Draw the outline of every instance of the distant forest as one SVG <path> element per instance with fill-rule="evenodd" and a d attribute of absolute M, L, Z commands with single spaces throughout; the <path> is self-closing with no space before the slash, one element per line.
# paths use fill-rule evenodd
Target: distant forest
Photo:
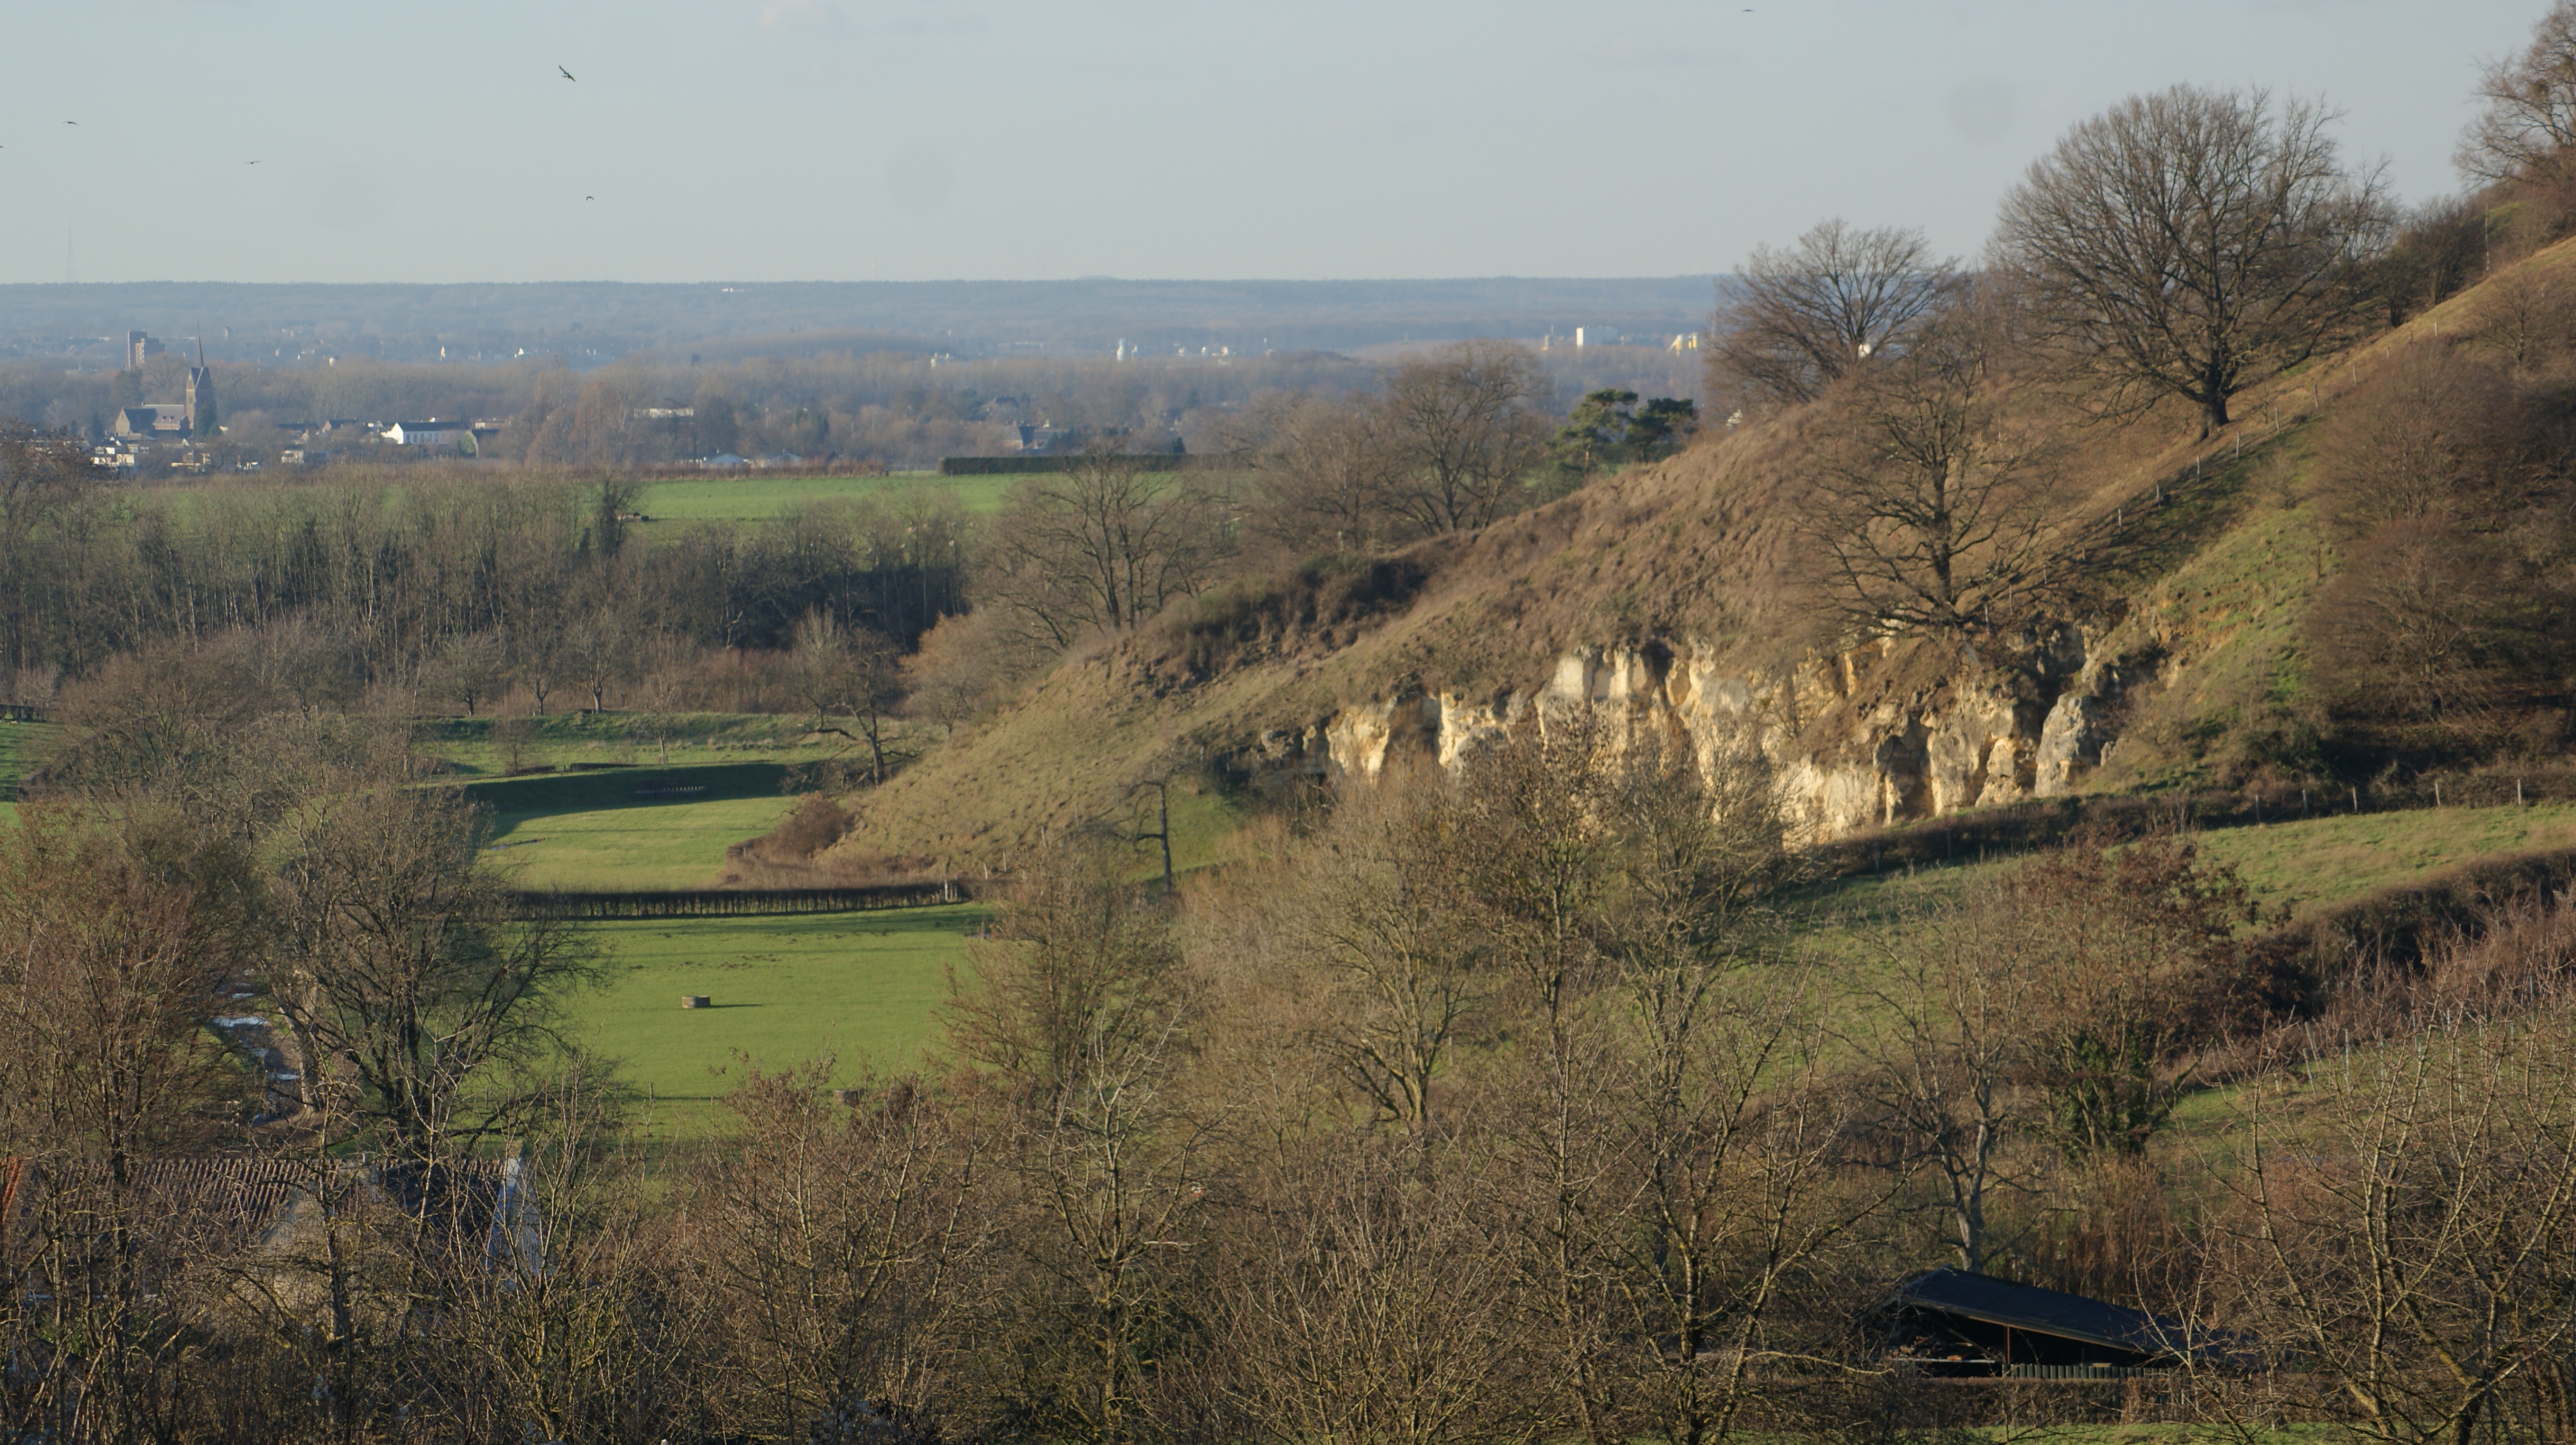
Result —
<path fill-rule="evenodd" d="M 1237 355 L 1296 350 L 1342 351 L 1427 340 L 1611 333 L 1661 341 L 1704 324 L 1716 299 L 1714 276 L 1603 280 L 1511 278 L 1425 281 L 1032 281 L 443 285 L 260 285 L 184 282 L 0 285 L 0 357 L 109 368 L 121 365 L 127 330 L 204 340 L 212 360 L 322 366 L 329 359 L 488 361 L 551 354 L 579 368 L 650 352 L 676 361 L 887 350 L 983 355 L 1109 356 L 1122 340 L 1153 355 L 1229 347 Z"/>

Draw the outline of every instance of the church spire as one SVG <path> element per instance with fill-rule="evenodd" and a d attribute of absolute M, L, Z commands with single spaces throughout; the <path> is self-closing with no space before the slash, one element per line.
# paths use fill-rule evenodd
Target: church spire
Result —
<path fill-rule="evenodd" d="M 210 440 L 218 431 L 216 402 L 211 371 L 206 365 L 201 334 L 196 340 L 196 364 L 189 369 L 186 382 L 185 406 L 190 434 L 200 440 Z"/>

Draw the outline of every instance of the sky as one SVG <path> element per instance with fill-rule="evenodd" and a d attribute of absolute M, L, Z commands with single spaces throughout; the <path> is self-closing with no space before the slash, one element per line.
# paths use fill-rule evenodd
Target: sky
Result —
<path fill-rule="evenodd" d="M 0 280 L 403 282 L 1655 276 L 1718 272 L 1826 217 L 1922 228 L 1940 249 L 1971 256 L 1985 243 L 1999 197 L 2067 126 L 2131 94 L 2186 82 L 2321 95 L 2343 112 L 2342 145 L 2413 201 L 2456 189 L 2450 158 L 2480 64 L 2524 45 L 2543 0 L 1765 0 L 1584 6 L 1508 0 L 481 0 L 0 0 Z"/>

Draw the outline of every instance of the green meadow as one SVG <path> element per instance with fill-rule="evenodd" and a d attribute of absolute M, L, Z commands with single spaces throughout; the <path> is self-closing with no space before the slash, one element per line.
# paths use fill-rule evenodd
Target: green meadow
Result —
<path fill-rule="evenodd" d="M 640 512 L 655 520 L 760 520 L 800 506 L 829 501 L 887 499 L 916 491 L 954 498 L 965 511 L 977 513 L 996 511 L 1018 478 L 1010 476 L 946 477 L 932 471 L 869 477 L 839 476 L 800 477 L 747 473 L 659 481 L 651 484 L 638 502 Z"/>
<path fill-rule="evenodd" d="M 2339 815 L 2209 830 L 2196 837 L 2202 860 L 2234 866 L 2269 924 L 2483 858 L 2576 846 L 2576 804 L 2545 803 L 2519 807 L 2450 808 Z M 1899 919 L 1908 908 L 1932 907 L 1956 897 L 1971 879 L 2015 865 L 2016 859 L 2002 858 L 1863 874 L 1813 885 L 1798 896 L 1795 907 L 1804 940 L 1824 958 L 1854 963 L 1868 956 L 1864 934 Z"/>
<path fill-rule="evenodd" d="M 606 966 L 603 986 L 570 1001 L 584 1046 L 621 1062 L 621 1077 L 650 1097 L 655 1131 L 667 1137 L 699 1135 L 721 1129 L 724 1115 L 714 1102 L 737 1085 L 748 1062 L 766 1071 L 805 1065 L 828 1053 L 838 1061 L 830 1081 L 851 1082 L 865 1071 L 902 1069 L 918 1063 L 933 1033 L 933 1009 L 945 997 L 948 968 L 966 963 L 966 939 L 988 921 L 989 907 L 968 905 L 837 914 L 609 922 L 595 926 Z M 682 995 L 706 995 L 712 1008 L 682 1009 Z"/>
<path fill-rule="evenodd" d="M 444 763 L 448 776 L 488 780 L 512 771 L 514 761 L 503 742 L 505 728 L 525 729 L 517 745 L 516 770 L 530 772 L 600 763 L 690 765 L 758 758 L 786 763 L 818 761 L 848 750 L 852 744 L 834 734 L 808 740 L 809 718 L 769 714 L 562 711 L 540 718 L 453 718 L 420 720 L 412 725 L 413 750 Z"/>
<path fill-rule="evenodd" d="M 895 498 L 916 492 L 952 497 L 970 514 L 996 511 L 1019 478 L 1010 475 L 947 477 L 935 472 L 906 472 L 875 476 L 785 476 L 747 471 L 646 481 L 636 506 L 655 522 L 760 521 L 795 508 L 825 502 Z M 309 478 L 229 477 L 135 489 L 121 494 L 120 505 L 128 511 L 161 510 L 183 533 L 196 531 L 202 510 L 210 505 L 238 506 L 298 494 L 323 494 L 354 486 L 372 493 L 400 492 L 403 484 L 379 478 L 336 478 L 327 472 Z M 434 481 L 470 480 L 480 474 L 472 467 L 438 470 Z M 640 533 L 649 540 L 653 530 L 649 525 Z"/>
<path fill-rule="evenodd" d="M 988 907 L 958 906 L 833 914 L 610 921 L 590 926 L 603 961 L 603 985 L 568 1000 L 575 1035 L 586 1048 L 619 1061 L 621 1076 L 652 1101 L 651 1128 L 663 1138 L 720 1133 L 726 1117 L 714 1101 L 735 1087 L 747 1066 L 774 1071 L 834 1055 L 839 1079 L 915 1063 L 932 1032 L 932 1008 L 945 994 L 948 969 L 964 960 L 964 938 L 990 918 Z M 797 803 L 787 790 L 790 767 L 831 751 L 804 744 L 795 719 L 711 714 L 547 718 L 522 750 L 522 765 L 567 769 L 505 777 L 485 719 L 423 723 L 415 745 L 464 776 L 463 791 L 493 810 L 488 847 L 523 887 L 592 891 L 647 891 L 710 886 L 722 871 L 727 847 L 770 830 Z M 713 1008 L 682 1010 L 681 995 L 709 995 Z"/>
<path fill-rule="evenodd" d="M 522 887 L 586 891 L 649 891 L 710 886 L 723 866 L 727 847 L 771 830 L 796 804 L 782 789 L 786 765 L 764 761 L 546 774 L 465 785 L 467 793 L 493 809 L 489 849 L 507 862 Z"/>

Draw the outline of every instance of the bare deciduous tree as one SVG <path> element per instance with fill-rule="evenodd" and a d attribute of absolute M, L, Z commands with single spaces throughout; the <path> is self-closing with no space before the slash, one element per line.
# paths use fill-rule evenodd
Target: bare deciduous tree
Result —
<path fill-rule="evenodd" d="M 2562 165 L 2569 147 L 2576 144 L 2576 6 L 2561 0 L 2536 23 L 2531 43 L 2519 54 L 2494 61 L 2484 68 L 2474 94 L 2486 107 L 2468 127 L 2454 156 L 2466 174 L 2485 181 L 2504 181 L 2543 174 Z"/>
<path fill-rule="evenodd" d="M 1289 862 L 1292 885 L 1281 891 L 1273 933 L 1313 977 L 1306 1030 L 1339 1076 L 1379 1119 L 1420 1134 L 1434 1127 L 1433 1084 L 1494 985 L 1485 972 L 1485 945 L 1458 896 L 1448 851 L 1458 835 L 1442 779 L 1407 774 L 1354 790 L 1339 803 L 1324 833 Z"/>
<path fill-rule="evenodd" d="M 1901 349 L 1906 335 L 1938 310 L 1956 279 L 1955 262 L 1936 256 L 1919 229 L 1857 228 L 1835 217 L 1817 224 L 1785 249 L 1758 246 L 1717 308 L 1709 366 L 1716 396 L 1747 389 L 1759 400 L 1808 402 L 1875 355 Z"/>
<path fill-rule="evenodd" d="M 840 1105 L 816 1085 L 832 1073 L 829 1058 L 807 1069 L 749 1076 L 727 1104 L 744 1122 L 739 1144 L 709 1164 L 695 1208 L 707 1285 L 724 1326 L 726 1355 L 740 1372 L 722 1393 L 743 1419 L 765 1421 L 773 1438 L 843 1438 L 870 1411 L 899 1428 L 932 1433 L 955 1388 L 958 1357 L 972 1338 L 961 1313 L 973 1305 L 978 1257 L 991 1241 L 989 1187 L 978 1141 L 917 1079 L 866 1079 L 856 1105 Z"/>
<path fill-rule="evenodd" d="M 1205 583 L 1222 550 L 1215 497 L 1188 471 L 1149 470 L 1124 435 L 1102 435 L 1087 444 L 1075 466 L 1062 473 L 1037 475 L 1021 485 L 994 527 L 999 574 L 993 584 L 994 600 L 1061 650 L 1089 632 L 1123 633 L 1158 613 L 1171 600 Z"/>
<path fill-rule="evenodd" d="M 2142 1154 L 2193 1084 L 2207 1051 L 2242 1017 L 2249 991 L 2235 943 L 2235 932 L 2257 918 L 2247 890 L 2230 868 L 2202 863 L 2191 838 L 2164 834 L 2114 849 L 2086 841 L 2029 859 L 1981 902 L 2018 941 L 2017 951 L 2034 978 L 2028 1034 L 2028 1080 L 2046 1103 L 2046 1127 L 2064 1153 L 2080 1159 Z"/>
<path fill-rule="evenodd" d="M 593 714 L 605 712 L 605 693 L 631 676 L 638 648 L 636 638 L 621 603 L 605 599 L 594 609 L 576 617 L 564 628 L 562 650 L 565 671 L 590 697 Z"/>
<path fill-rule="evenodd" d="M 2034 330 L 2063 349 L 2076 372 L 2097 384 L 2094 403 L 2107 414 L 2134 415 L 2167 396 L 2198 407 L 2204 434 L 2229 422 L 2229 402 L 2244 386 L 2306 361 L 2350 333 L 2371 308 L 2364 263 L 2384 238 L 2388 217 L 2379 174 L 2347 172 L 2326 129 L 2335 117 L 2317 101 L 2276 102 L 2264 90 L 2211 91 L 2185 85 L 2128 100 L 2074 127 L 2003 202 L 1997 242 L 1999 258 L 2027 280 L 2025 300 Z"/>
<path fill-rule="evenodd" d="M 555 1028 L 563 995 L 595 979 L 595 959 L 574 930 L 556 919 L 530 916 L 478 856 L 484 828 L 473 804 L 451 791 L 384 788 L 316 801 L 301 815 L 276 879 L 286 938 L 280 977 L 272 985 L 305 1053 L 302 1075 L 333 1133 L 373 1136 L 397 1159 L 430 1160 L 509 1127 L 538 1096 L 536 1082 L 513 1073 L 533 1068 L 563 1043 Z"/>
<path fill-rule="evenodd" d="M 2439 518 L 2391 521 L 2378 528 L 2328 587 L 2304 624 L 2318 662 L 2331 680 L 2327 695 L 2345 702 L 2367 696 L 2372 711 L 2455 726 L 2475 726 L 2512 692 L 2515 678 L 2530 675 L 2518 662 L 2551 656 L 2558 647 L 2551 609 L 2535 606 L 2544 594 L 2518 583 L 2516 560 L 2507 549 L 2468 535 Z"/>
<path fill-rule="evenodd" d="M 1429 359 L 1400 365 L 1385 376 L 1376 408 L 1376 436 L 1396 477 L 1386 507 L 1422 533 L 1434 534 L 1485 525 L 1522 504 L 1525 480 L 1546 460 L 1552 429 L 1541 408 L 1549 385 L 1533 354 L 1523 347 L 1493 340 L 1457 343 Z"/>
<path fill-rule="evenodd" d="M 2243 1208 L 2232 1239 L 2243 1318 L 2278 1360 L 2294 1363 L 2278 1383 L 2307 1397 L 2296 1403 L 2377 1442 L 2557 1439 L 2572 1426 L 2565 1361 L 2576 1340 L 2576 1064 L 2563 1003 L 2529 1019 L 2446 1023 L 2389 1044 L 2282 1060 L 2244 1099 L 2249 1150 L 2228 1176 Z"/>
<path fill-rule="evenodd" d="M 1421 1136 L 1389 1142 L 1357 1130 L 1319 1137 L 1292 1163 L 1277 1210 L 1265 1211 L 1247 1252 L 1245 1275 L 1216 1304 L 1235 1405 L 1264 1439 L 1287 1445 L 1324 1440 L 1387 1445 L 1512 1441 L 1540 1435 L 1527 1381 L 1526 1341 L 1515 1316 L 1516 1289 L 1509 1257 L 1491 1247 L 1491 1221 L 1478 1206 L 1474 1158 L 1452 1143 Z"/>
<path fill-rule="evenodd" d="M 6 1149 L 11 1242 L 0 1262 L 0 1332 L 20 1359 L 45 1359 L 48 1368 L 16 1371 L 0 1392 L 12 1428 L 90 1439 L 148 1439 L 152 1419 L 185 1374 L 174 1341 L 198 1326 L 179 1273 L 189 1261 L 190 1223 L 156 1216 L 142 1176 L 156 1160 L 209 1144 L 240 1084 L 207 1026 L 223 984 L 248 953 L 234 912 L 107 834 L 80 828 L 66 812 L 33 807 L 15 828 L 0 832 L 0 1017 L 14 1043 L 0 1060 L 0 1149 Z"/>
<path fill-rule="evenodd" d="M 2011 428 L 1988 381 L 1989 342 L 1973 322 L 1958 316 L 1930 328 L 1904 353 L 1868 370 L 1845 398 L 1847 422 L 1796 519 L 1820 566 L 1824 596 L 1848 626 L 1865 633 L 1911 628 L 1972 642 L 2017 627 L 2066 580 L 2046 463 L 2036 444 Z"/>
<path fill-rule="evenodd" d="M 1868 1084 L 1903 1157 L 1933 1173 L 1941 1214 L 1959 1268 L 1981 1274 L 1997 1251 L 1995 1220 L 2001 1194 L 2029 1183 L 2030 1171 L 2010 1146 L 2030 1124 L 2018 1094 L 2026 1068 L 2033 979 L 2015 964 L 2010 942 L 1991 918 L 1972 908 L 1927 911 L 1898 923 L 1887 935 L 1894 982 L 1873 997 L 1887 1024 L 1881 1032 L 1857 1042 L 1874 1067 Z"/>
<path fill-rule="evenodd" d="M 797 623 L 790 654 L 789 673 L 800 700 L 813 715 L 814 731 L 841 731 L 832 720 L 845 717 L 857 731 L 856 740 L 868 750 L 868 781 L 881 785 L 890 769 L 910 756 L 896 735 L 894 714 L 904 700 L 902 660 L 888 640 L 864 626 L 845 625 L 818 609 Z"/>
<path fill-rule="evenodd" d="M 507 673 L 507 654 L 500 637 L 488 631 L 450 637 L 424 669 L 424 686 L 435 695 L 457 703 L 470 718 L 479 704 L 492 701 L 503 689 Z"/>
<path fill-rule="evenodd" d="M 1327 542 L 1332 550 L 1373 551 L 1403 526 L 1388 506 L 1400 469 L 1385 432 L 1385 417 L 1365 402 L 1337 402 L 1301 397 L 1287 408 L 1253 458 L 1261 501 L 1253 523 L 1282 545 L 1303 554 Z"/>
<path fill-rule="evenodd" d="M 76 444 L 68 437 L 50 436 L 18 421 L 0 421 L 0 678 L 12 679 L 41 660 L 37 638 L 31 633 L 34 581 L 29 571 L 42 560 L 35 543 L 36 536 L 90 489 L 89 469 Z"/>
<path fill-rule="evenodd" d="M 2385 523 L 2457 516 L 2489 526 L 2552 473 L 2559 438 L 2547 411 L 2508 377 L 2439 341 L 2406 347 L 2377 370 L 2319 427 L 2316 436 L 2317 473 L 2335 529 L 2346 541 L 2361 538 Z"/>

